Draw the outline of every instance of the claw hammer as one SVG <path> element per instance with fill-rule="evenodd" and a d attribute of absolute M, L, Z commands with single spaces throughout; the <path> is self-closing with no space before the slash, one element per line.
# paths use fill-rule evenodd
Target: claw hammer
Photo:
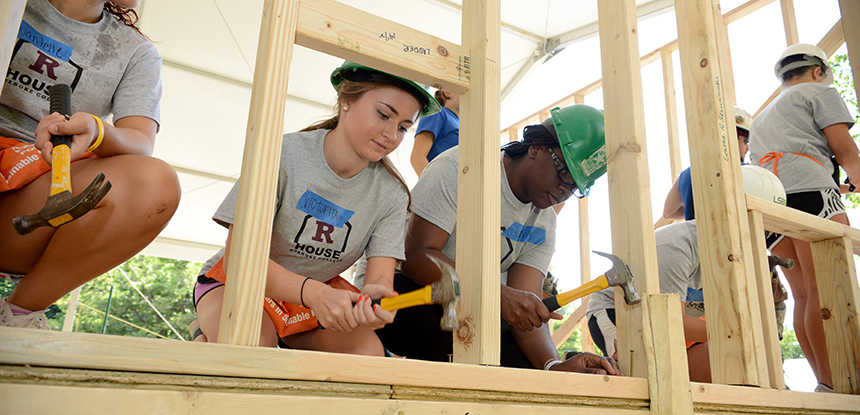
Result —
<path fill-rule="evenodd" d="M 597 251 L 592 252 L 610 259 L 614 265 L 605 274 L 586 283 L 575 289 L 561 293 L 555 296 L 549 297 L 543 300 L 544 304 L 550 312 L 554 311 L 567 304 L 577 299 L 611 286 L 616 286 L 622 288 L 624 295 L 625 304 L 634 305 L 642 301 L 638 292 L 634 289 L 633 282 L 634 278 L 632 273 L 626 263 L 618 257 L 614 255 Z M 501 331 L 503 333 L 511 328 L 510 324 L 503 319 Z"/>
<path fill-rule="evenodd" d="M 70 147 L 73 137 L 66 135 L 52 135 L 51 140 L 53 147 L 51 155 L 52 159 L 52 179 L 49 196 L 44 207 L 36 214 L 19 216 L 13 219 L 13 228 L 21 235 L 25 235 L 42 226 L 50 226 L 56 228 L 85 214 L 98 204 L 111 188 L 111 183 L 105 180 L 105 176 L 101 171 L 91 183 L 86 190 L 77 196 L 72 195 L 70 171 Z M 48 88 L 50 95 L 50 113 L 58 112 L 68 119 L 71 112 L 71 88 L 64 84 L 57 84 Z"/>

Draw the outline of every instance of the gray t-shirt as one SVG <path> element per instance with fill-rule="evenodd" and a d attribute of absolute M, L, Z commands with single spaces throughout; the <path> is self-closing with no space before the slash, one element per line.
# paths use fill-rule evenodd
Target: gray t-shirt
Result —
<path fill-rule="evenodd" d="M 520 202 L 511 191 L 503 161 L 500 168 L 501 187 L 501 224 L 500 258 L 501 282 L 506 283 L 506 272 L 515 263 L 525 265 L 536 269 L 545 274 L 548 270 L 555 245 L 556 213 L 551 209 L 539 209 L 532 204 Z M 414 213 L 450 234 L 442 252 L 456 262 L 456 223 L 457 203 L 458 147 L 453 147 L 436 157 L 427 167 L 412 192 Z"/>
<path fill-rule="evenodd" d="M 366 251 L 369 257 L 378 256 L 404 260 L 404 240 L 408 198 L 405 188 L 378 162 L 372 162 L 358 174 L 348 179 L 340 178 L 329 166 L 324 155 L 323 143 L 329 130 L 320 130 L 285 134 L 283 139 L 276 198 L 275 213 L 270 252 L 270 258 L 292 272 L 321 281 L 327 281 L 350 267 Z M 233 224 L 240 180 L 234 186 L 213 217 L 216 222 L 226 227 Z M 207 272 L 223 254 L 223 249 L 204 264 L 200 274 Z"/>
<path fill-rule="evenodd" d="M 776 174 L 783 184 L 787 194 L 831 188 L 839 189 L 832 178 L 833 170 L 831 159 L 832 153 L 822 129 L 838 123 L 846 123 L 850 129 L 854 124 L 845 104 L 837 91 L 823 84 L 814 82 L 806 82 L 786 88 L 772 103 L 768 105 L 752 123 L 750 133 L 750 157 L 754 164 L 758 164 L 760 159 L 770 152 L 783 153 L 783 157 L 778 160 Z M 774 171 L 774 162 L 770 161 L 761 165 L 769 170 Z M 804 154 L 815 159 L 814 161 L 807 157 L 792 153 Z"/>
<path fill-rule="evenodd" d="M 87 112 L 105 119 L 112 113 L 115 120 L 130 116 L 143 116 L 160 123 L 159 106 L 161 95 L 161 59 L 153 44 L 105 11 L 98 23 L 89 24 L 70 19 L 58 11 L 46 0 L 29 0 L 27 5 L 14 47 L 0 98 L 0 135 L 31 143 L 35 141 L 34 132 L 40 120 L 49 113 L 49 98 L 47 88 L 55 84 L 69 84 L 72 89 L 72 112 Z"/>
<path fill-rule="evenodd" d="M 696 220 L 691 220 L 662 227 L 655 232 L 659 282 L 661 293 L 677 293 L 685 304 L 685 314 L 696 317 L 704 316 L 702 285 L 696 227 Z M 615 308 L 614 297 L 614 289 L 611 287 L 591 294 L 586 315 L 586 322 L 596 311 Z"/>

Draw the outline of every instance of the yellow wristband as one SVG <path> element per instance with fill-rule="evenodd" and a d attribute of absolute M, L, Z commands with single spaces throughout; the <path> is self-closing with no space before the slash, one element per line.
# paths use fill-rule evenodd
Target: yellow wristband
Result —
<path fill-rule="evenodd" d="M 93 151 L 101 144 L 104 137 L 104 126 L 102 120 L 98 117 L 92 114 L 88 114 L 94 118 L 98 126 L 98 134 L 96 140 L 85 150 L 89 152 Z"/>

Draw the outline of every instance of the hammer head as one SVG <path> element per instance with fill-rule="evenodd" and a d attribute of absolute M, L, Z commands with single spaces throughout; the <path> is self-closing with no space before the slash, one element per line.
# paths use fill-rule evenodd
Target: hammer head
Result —
<path fill-rule="evenodd" d="M 642 301 L 639 294 L 635 289 L 633 284 L 634 276 L 625 262 L 615 255 L 597 251 L 592 251 L 611 260 L 613 264 L 612 268 L 605 273 L 606 278 L 609 286 L 617 286 L 622 288 L 624 295 L 624 300 L 627 305 L 635 305 Z"/>
<path fill-rule="evenodd" d="M 36 214 L 19 216 L 13 219 L 13 228 L 21 235 L 25 235 L 42 226 L 48 226 L 57 227 L 78 218 L 88 212 L 100 202 L 110 189 L 112 185 L 108 180 L 105 184 L 105 176 L 102 172 L 98 175 L 84 191 L 77 196 L 73 196 L 68 190 L 49 196 L 45 206 Z"/>
<path fill-rule="evenodd" d="M 441 278 L 437 281 L 431 284 L 431 298 L 433 303 L 443 306 L 443 316 L 440 322 L 440 329 L 447 331 L 453 331 L 457 328 L 459 323 L 457 315 L 457 311 L 460 295 L 459 278 L 454 268 L 447 263 L 432 255 L 428 255 L 429 259 L 441 270 Z"/>

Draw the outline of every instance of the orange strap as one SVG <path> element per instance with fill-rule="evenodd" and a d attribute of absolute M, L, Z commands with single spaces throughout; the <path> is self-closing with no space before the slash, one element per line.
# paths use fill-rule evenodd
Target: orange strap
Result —
<path fill-rule="evenodd" d="M 34 145 L 10 138 L 0 137 L 0 192 L 14 190 L 22 188 L 45 173 L 51 172 L 51 166 L 42 159 L 41 152 Z M 99 157 L 91 152 L 85 152 L 81 158 L 73 161 Z"/>
<path fill-rule="evenodd" d="M 768 162 L 772 161 L 774 162 L 773 169 L 774 175 L 778 175 L 777 170 L 778 160 L 785 155 L 784 153 L 776 152 L 769 152 L 762 157 L 759 161 L 760 166 Z M 818 164 L 824 167 L 819 161 L 808 155 L 800 153 L 789 153 L 801 156 L 806 157 L 814 161 Z"/>
<path fill-rule="evenodd" d="M 264 309 L 274 324 L 278 334 L 281 338 L 315 329 L 320 327 L 312 309 L 296 304 L 264 297 Z M 361 293 L 359 289 L 340 276 L 336 276 L 324 283 L 334 288 Z M 226 283 L 226 275 L 222 256 L 214 266 L 206 273 L 207 277 Z"/>

